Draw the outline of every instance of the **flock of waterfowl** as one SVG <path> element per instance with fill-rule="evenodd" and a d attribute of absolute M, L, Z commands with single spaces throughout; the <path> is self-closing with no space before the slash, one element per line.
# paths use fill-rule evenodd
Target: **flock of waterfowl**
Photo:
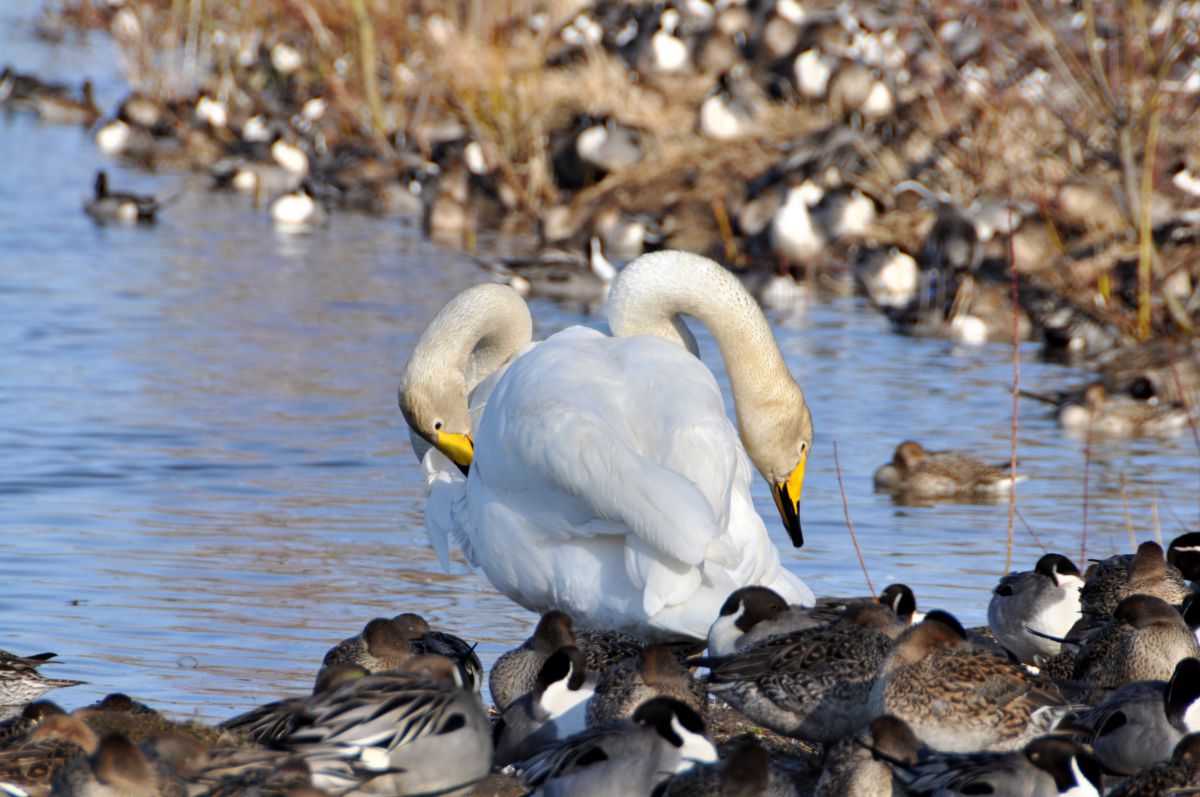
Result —
<path fill-rule="evenodd" d="M 611 115 L 580 114 L 548 135 L 549 162 L 563 203 L 538 212 L 543 244 L 588 253 L 588 267 L 505 262 L 504 276 L 528 292 L 607 301 L 607 330 L 576 326 L 534 343 L 529 310 L 518 289 L 493 283 L 460 293 L 429 323 L 400 379 L 399 404 L 427 478 L 426 530 L 443 565 L 454 547 L 502 593 L 541 616 L 528 641 L 499 659 L 487 677 L 494 712 L 482 702 L 483 669 L 471 644 L 411 613 L 376 619 L 328 651 L 310 695 L 282 699 L 212 727 L 173 722 L 122 694 L 70 713 L 40 695 L 74 683 L 43 676 L 53 654 L 0 656 L 0 792 L 59 795 L 479 794 L 617 795 L 1158 795 L 1200 793 L 1200 610 L 1194 607 L 1200 540 L 1194 533 L 1085 566 L 1053 552 L 995 586 L 985 628 L 966 629 L 944 608 L 921 614 L 911 588 L 891 584 L 876 598 L 820 598 L 784 564 L 749 496 L 755 469 L 766 480 L 791 543 L 803 544 L 800 500 L 814 423 L 756 299 L 796 284 L 790 266 L 849 254 L 855 283 L 903 329 L 976 341 L 1008 336 L 1023 321 L 1051 347 L 1089 355 L 1101 381 L 1049 397 L 1063 426 L 1089 434 L 1153 434 L 1186 429 L 1200 377 L 1198 350 L 1170 342 L 1128 348 L 1127 330 L 1038 281 L 1050 250 L 1018 263 L 1042 233 L 1085 205 L 1078 238 L 1089 241 L 1105 211 L 1088 187 L 1063 180 L 1045 208 L 985 200 L 956 203 L 908 173 L 879 187 L 881 152 L 921 144 L 902 108 L 917 116 L 920 43 L 891 16 L 850 4 L 821 15 L 784 0 L 763 3 L 591 4 L 555 27 L 531 15 L 512 36 L 538 35 L 554 70 L 609 53 L 642 78 L 717 76 L 695 112 L 699 135 L 716 142 L 753 140 L 776 103 L 800 99 L 825 109 L 829 124 L 769 148 L 773 160 L 714 211 L 725 249 L 780 264 L 758 275 L 736 274 L 704 256 L 659 248 L 687 238 L 675 205 L 627 207 L 604 180 L 645 166 L 648 134 Z M 215 185 L 267 198 L 277 226 L 310 231 L 327 222 L 330 205 L 420 211 L 430 234 L 475 227 L 518 208 L 517 191 L 482 137 L 429 109 L 427 126 L 376 148 L 342 135 L 295 45 L 259 39 L 213 88 L 170 103 L 135 94 L 95 130 L 102 151 L 148 165 L 203 166 Z M 905 441 L 875 475 L 877 489 L 923 498 L 992 495 L 1012 489 L 1016 471 Z M 57 122 L 98 124 L 96 103 L 7 68 L 0 78 L 0 103 Z M 1185 151 L 1170 175 L 1179 199 L 1154 221 L 1164 249 L 1192 240 L 1196 179 Z M 163 203 L 114 190 L 100 171 L 86 212 L 102 221 L 150 221 Z M 979 31 L 941 21 L 934 32 L 959 72 L 978 82 Z M 713 334 L 729 375 L 736 426 L 682 316 L 694 317 Z M 907 214 L 910 201 L 933 223 L 905 250 L 876 240 L 881 213 Z M 1185 320 L 1199 303 L 1187 267 L 1161 275 Z M 1006 296 L 1012 276 L 1026 305 L 987 315 L 987 297 Z M 424 28 L 443 47 L 457 35 L 436 15 Z M 1027 87 L 1045 97 L 1049 72 Z"/>

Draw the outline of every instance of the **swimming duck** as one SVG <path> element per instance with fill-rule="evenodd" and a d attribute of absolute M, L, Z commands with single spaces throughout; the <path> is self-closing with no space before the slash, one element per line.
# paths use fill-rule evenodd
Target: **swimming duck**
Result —
<path fill-rule="evenodd" d="M 1135 554 L 1117 555 L 1099 562 L 1088 569 L 1084 585 L 1080 593 L 1081 610 L 1087 617 L 1096 618 L 1112 614 L 1122 599 L 1137 594 L 1156 596 L 1171 605 L 1179 605 L 1191 592 L 1178 569 L 1165 560 L 1161 546 L 1153 541 L 1145 541 L 1139 545 Z"/>
<path fill-rule="evenodd" d="M 703 715 L 707 701 L 704 688 L 696 683 L 688 669 L 682 666 L 668 647 L 660 645 L 652 645 L 644 648 L 634 657 L 626 660 L 601 673 L 597 680 L 594 693 L 586 708 L 586 719 L 588 727 L 594 727 L 614 720 L 631 716 L 639 705 L 655 697 L 670 697 L 686 704 Z"/>
<path fill-rule="evenodd" d="M 308 703 L 315 696 L 329 692 L 342 685 L 370 674 L 367 669 L 353 663 L 324 664 L 317 677 L 311 696 L 287 698 L 262 705 L 219 723 L 220 728 L 244 736 L 247 740 L 265 745 L 284 740 L 302 725 Z"/>
<path fill-rule="evenodd" d="M 496 741 L 495 764 L 501 766 L 522 761 L 550 743 L 564 739 L 585 729 L 588 725 L 585 712 L 595 692 L 597 681 L 596 675 L 587 671 L 583 654 L 578 648 L 569 645 L 561 648 L 549 657 L 538 673 L 533 690 L 508 704 L 492 732 Z"/>
<path fill-rule="evenodd" d="M 295 232 L 306 231 L 325 225 L 329 219 L 329 214 L 322 202 L 316 197 L 312 183 L 305 179 L 298 188 L 283 194 L 273 200 L 270 205 L 269 212 L 276 229 L 286 232 Z"/>
<path fill-rule="evenodd" d="M 567 302 L 581 302 L 587 305 L 601 305 L 607 297 L 610 286 L 617 273 L 617 268 L 605 257 L 599 237 L 592 236 L 583 254 L 559 249 L 544 250 L 533 257 L 523 258 L 506 258 L 496 263 L 484 263 L 485 268 L 502 278 L 522 295 Z"/>
<path fill-rule="evenodd" d="M 942 611 L 930 612 L 923 621 L 902 633 L 888 653 L 871 693 L 870 710 L 874 715 L 890 714 L 906 722 L 921 741 L 935 750 L 957 753 L 1016 750 L 1053 726 L 1066 711 L 1064 698 L 1050 682 L 1035 677 L 1013 661 L 968 643 L 966 632 L 954 617 Z"/>
<path fill-rule="evenodd" d="M 80 98 L 76 99 L 56 92 L 37 92 L 32 97 L 34 110 L 42 121 L 59 124 L 89 126 L 99 119 L 101 112 L 95 101 L 92 80 L 85 80 L 82 85 Z"/>
<path fill-rule="evenodd" d="M 84 211 L 94 219 L 101 222 L 112 221 L 149 223 L 154 221 L 162 203 L 153 196 L 114 191 L 110 190 L 105 170 L 98 170 L 94 182 L 94 196 L 84 204 Z"/>
<path fill-rule="evenodd" d="M 1023 662 L 1034 663 L 1036 657 L 1048 657 L 1058 654 L 1062 644 L 1030 632 L 1033 631 L 1054 637 L 1064 637 L 1080 617 L 1080 591 L 1084 582 L 1078 568 L 1065 555 L 1050 553 L 1041 557 L 1032 571 L 1015 572 L 1003 577 L 993 592 L 988 607 L 988 625 L 1000 643 Z"/>
<path fill-rule="evenodd" d="M 1180 406 L 1153 397 L 1142 400 L 1128 395 L 1110 393 L 1102 383 L 1096 382 L 1087 387 L 1079 401 L 1064 403 L 1057 413 L 1058 424 L 1069 433 L 1083 435 L 1094 434 L 1117 437 L 1179 433 L 1188 427 L 1189 419 L 1188 412 Z"/>
<path fill-rule="evenodd" d="M 565 610 L 580 623 L 666 638 L 703 639 L 730 591 L 751 582 L 771 587 L 792 603 L 812 603 L 811 591 L 783 567 L 749 496 L 750 462 L 766 476 L 794 545 L 803 543 L 797 510 L 812 426 L 801 390 L 787 370 L 764 315 L 734 276 L 709 259 L 680 251 L 645 254 L 619 272 L 610 292 L 608 316 L 615 337 L 574 326 L 529 349 L 531 321 L 523 301 L 506 286 L 481 286 L 460 296 L 438 314 L 419 341 L 400 384 L 400 406 L 411 430 L 472 476 L 466 480 L 450 467 L 435 472 L 426 513 L 427 529 L 441 559 L 452 538 L 502 593 L 532 610 Z M 709 326 L 725 356 L 745 447 L 738 440 L 711 372 L 684 347 L 691 341 L 677 314 L 692 314 Z M 501 367 L 507 370 L 493 380 L 481 421 L 472 425 L 466 388 Z M 586 558 L 593 579 L 566 578 Z"/>
<path fill-rule="evenodd" d="M 783 734 L 821 743 L 836 741 L 863 728 L 872 717 L 868 701 L 875 678 L 899 631 L 893 611 L 879 604 L 865 603 L 848 606 L 841 623 L 769 638 L 756 646 L 745 648 L 732 656 L 698 661 L 711 669 L 708 689 L 757 723 Z"/>
<path fill-rule="evenodd" d="M 710 763 L 718 760 L 716 749 L 708 737 L 704 722 L 692 708 L 671 698 L 655 698 L 640 706 L 631 718 L 588 729 L 544 750 L 521 765 L 522 778 L 528 786 L 539 786 L 544 797 L 648 797 L 656 786 L 672 775 L 687 771 L 697 764 Z"/>
<path fill-rule="evenodd" d="M 1200 660 L 1186 657 L 1177 664 L 1169 682 L 1155 681 L 1138 681 L 1121 686 L 1094 708 L 1081 712 L 1071 719 L 1074 723 L 1092 728 L 1095 732 L 1090 741 L 1097 757 L 1109 771 L 1123 775 L 1131 775 L 1154 763 L 1167 760 L 1183 736 L 1200 730 Z"/>
<path fill-rule="evenodd" d="M 914 764 L 922 747 L 906 723 L 888 715 L 883 715 L 872 720 L 867 730 L 857 735 L 847 737 L 829 749 L 824 760 L 822 773 L 814 791 L 814 797 L 902 797 L 906 794 L 900 781 L 893 773 L 893 764 Z"/>
<path fill-rule="evenodd" d="M 935 754 L 924 756 L 916 763 L 895 767 L 909 794 L 954 796 L 982 794 L 1026 795 L 1032 797 L 1098 797 L 1103 794 L 1103 776 L 1100 764 L 1093 755 L 1077 742 L 1066 737 L 1044 736 L 1026 743 L 1020 751 L 958 755 Z"/>
<path fill-rule="evenodd" d="M 1200 658 L 1200 645 L 1177 609 L 1159 598 L 1143 594 L 1134 594 L 1122 600 L 1114 610 L 1110 621 L 1092 632 L 1083 640 L 1075 663 L 1074 678 L 1102 689 L 1113 688 L 1135 681 L 1156 680 L 1169 681 L 1178 662 L 1189 657 Z"/>
<path fill-rule="evenodd" d="M 1008 464 L 990 465 L 979 460 L 952 451 L 928 451 L 918 442 L 909 440 L 901 443 L 896 449 L 891 463 L 881 466 L 874 475 L 875 490 L 897 495 L 918 498 L 942 498 L 954 496 L 986 496 L 1006 493 L 1013 484 L 1011 469 Z M 1018 482 L 1025 477 L 1017 476 Z"/>
<path fill-rule="evenodd" d="M 444 656 L 426 655 L 406 661 L 400 670 L 366 676 L 313 698 L 306 707 L 302 726 L 280 743 L 305 758 L 311 770 L 313 786 L 340 794 L 352 788 L 391 793 L 425 793 L 465 788 L 488 774 L 492 758 L 491 726 L 477 695 L 460 686 L 457 666 Z"/>
<path fill-rule="evenodd" d="M 343 664 L 355 664 L 372 673 L 395 670 L 414 657 L 430 654 L 440 654 L 454 662 L 459 671 L 461 680 L 468 689 L 479 692 L 483 678 L 482 666 L 471 644 L 452 634 L 431 629 L 427 621 L 418 614 L 404 613 L 391 618 L 376 618 L 368 622 L 362 632 L 340 642 L 325 654 L 321 670 Z"/>
<path fill-rule="evenodd" d="M 694 766 L 686 772 L 671 777 L 655 793 L 656 797 L 785 797 L 798 797 L 802 794 L 791 772 L 784 766 L 774 764 L 766 749 L 751 737 L 737 745 L 724 761 Z"/>
<path fill-rule="evenodd" d="M 1119 786 L 1109 793 L 1108 797 L 1160 797 L 1164 795 L 1193 793 L 1200 785 L 1200 734 L 1190 734 L 1180 741 L 1174 750 L 1170 761 L 1155 764 L 1124 780 Z"/>
<path fill-rule="evenodd" d="M 29 656 L 21 656 L 0 650 L 0 710 L 4 707 L 19 707 L 35 700 L 53 689 L 81 685 L 86 682 L 72 680 L 47 678 L 37 670 L 56 654 L 51 653 L 42 653 Z"/>

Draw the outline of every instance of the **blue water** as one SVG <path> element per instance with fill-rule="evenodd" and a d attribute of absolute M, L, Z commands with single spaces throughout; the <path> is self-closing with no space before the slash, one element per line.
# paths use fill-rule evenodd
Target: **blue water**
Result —
<path fill-rule="evenodd" d="M 372 617 L 412 610 L 475 641 L 486 664 L 526 635 L 533 619 L 462 566 L 441 573 L 424 536 L 423 484 L 394 401 L 399 372 L 424 324 L 449 296 L 484 277 L 472 260 L 424 241 L 414 219 L 335 215 L 330 226 L 309 236 L 279 236 L 247 198 L 210 193 L 200 176 L 136 173 L 100 157 L 82 129 L 42 125 L 28 115 L 0 116 L 0 540 L 0 648 L 27 653 L 54 649 L 63 661 L 52 674 L 91 682 L 55 696 L 70 708 L 119 689 L 176 713 L 216 719 L 258 702 L 308 690 L 324 650 Z M 983 622 L 988 592 L 1005 564 L 1008 505 L 899 506 L 871 490 L 871 475 L 907 437 L 1001 461 L 1009 456 L 1011 350 L 900 338 L 860 299 L 839 299 L 773 318 L 786 359 L 806 389 L 817 430 L 802 509 L 807 546 L 783 556 L 819 593 L 862 594 L 866 586 L 848 534 L 835 468 L 835 442 L 851 519 L 876 588 L 900 579 L 914 587 L 921 607 L 945 606 L 970 623 Z M 1169 537 L 1197 525 L 1200 460 L 1190 435 L 1169 440 L 1094 441 L 1088 471 L 1087 554 L 1130 550 L 1130 538 Z M 1046 547 L 1079 557 L 1083 525 L 1085 442 L 1064 436 L 1040 406 L 1022 403 L 1019 439 L 1023 473 L 1016 506 L 1041 544 L 1017 521 L 1013 563 L 1028 568 Z M 95 77 L 103 106 L 112 108 L 124 86 L 110 43 L 98 34 L 49 46 L 29 37 L 30 4 L 0 10 L 0 60 L 61 81 Z M 107 168 L 116 187 L 181 196 L 154 227 L 97 227 L 80 210 L 98 167 Z M 1050 390 L 1086 375 L 1038 362 L 1032 346 L 1021 350 L 1021 385 Z M 533 303 L 538 336 L 589 319 L 553 305 Z M 756 484 L 756 500 L 781 546 L 787 545 L 764 485 Z M 725 379 L 710 338 L 700 333 L 705 360 Z"/>

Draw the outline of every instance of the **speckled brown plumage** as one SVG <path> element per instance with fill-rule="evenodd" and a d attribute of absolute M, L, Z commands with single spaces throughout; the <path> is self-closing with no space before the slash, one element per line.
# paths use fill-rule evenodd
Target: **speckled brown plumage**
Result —
<path fill-rule="evenodd" d="M 1089 568 L 1080 595 L 1081 609 L 1086 618 L 1112 614 L 1122 599 L 1135 594 L 1153 595 L 1173 605 L 1179 605 L 1191 592 L 1178 569 L 1166 563 L 1161 546 L 1151 540 L 1140 545 L 1136 554 L 1110 557 Z"/>
<path fill-rule="evenodd" d="M 1187 657 L 1200 657 L 1200 646 L 1177 610 L 1159 598 L 1138 594 L 1124 599 L 1117 605 L 1111 621 L 1088 635 L 1080 649 L 1073 672 L 1073 678 L 1100 688 L 1113 688 L 1132 681 L 1149 680 L 1169 680 L 1178 662 Z"/>
<path fill-rule="evenodd" d="M 980 750 L 1015 750 L 1049 727 L 1058 716 L 1054 709 L 1066 703 L 1056 686 L 1031 674 L 1016 663 L 968 643 L 965 632 L 955 619 L 941 612 L 933 612 L 921 623 L 902 634 L 890 652 L 870 696 L 873 714 L 890 714 L 907 722 L 919 739 L 932 748 L 947 752 L 972 752 Z"/>

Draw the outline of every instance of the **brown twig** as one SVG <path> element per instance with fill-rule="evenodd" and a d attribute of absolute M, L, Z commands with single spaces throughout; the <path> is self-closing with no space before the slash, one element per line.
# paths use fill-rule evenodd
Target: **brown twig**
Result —
<path fill-rule="evenodd" d="M 1007 526 L 1006 555 L 1004 573 L 1011 572 L 1014 536 L 1014 518 L 1016 514 L 1018 414 L 1020 393 L 1019 386 L 1020 374 L 1018 296 L 1018 285 L 1015 264 L 1013 237 L 1010 232 L 1007 247 L 1007 255 L 1010 274 L 1010 302 L 1012 309 L 1012 361 L 1013 365 L 1012 408 L 1010 427 L 1010 467 L 1009 510 Z M 1012 208 L 1010 204 L 1008 222 L 1009 230 L 1013 230 Z"/>
<path fill-rule="evenodd" d="M 836 475 L 842 500 L 845 518 L 852 542 L 867 584 L 873 598 L 878 596 L 870 578 L 864 558 L 856 538 L 848 507 L 848 503 L 843 483 L 838 456 L 838 450 L 836 441 L 833 442 L 833 449 Z"/>
<path fill-rule="evenodd" d="M 1093 407 L 1090 414 L 1087 434 L 1085 442 L 1085 457 L 1083 479 L 1082 525 L 1081 534 L 1080 561 L 1086 561 L 1086 551 L 1088 528 L 1089 490 L 1089 477 L 1094 423 L 1096 411 Z"/>
<path fill-rule="evenodd" d="M 1123 471 L 1120 476 L 1120 495 L 1122 502 L 1124 517 L 1130 544 L 1130 550 L 1136 553 L 1137 545 L 1135 532 L 1131 521 L 1126 490 L 1126 478 Z"/>

